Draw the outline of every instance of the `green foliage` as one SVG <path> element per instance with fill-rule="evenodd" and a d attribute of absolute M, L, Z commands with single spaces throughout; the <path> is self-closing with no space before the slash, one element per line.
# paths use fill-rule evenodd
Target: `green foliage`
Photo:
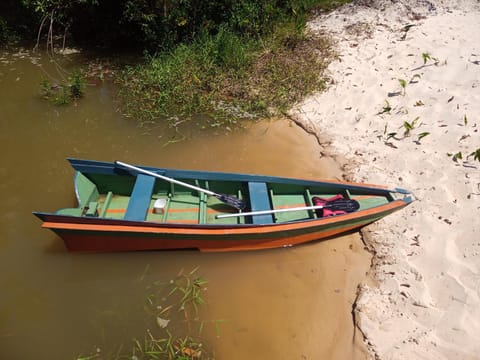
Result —
<path fill-rule="evenodd" d="M 1 18 L 0 19 L 0 44 L 2 44 L 6 42 L 9 37 L 9 29 L 7 24 L 5 20 Z"/>
<path fill-rule="evenodd" d="M 412 84 L 418 83 L 418 79 L 422 78 L 421 77 L 421 75 L 420 74 L 416 74 L 410 79 L 409 83 Z"/>
<path fill-rule="evenodd" d="M 49 15 L 53 21 L 54 20 L 57 25 L 59 24 L 64 28 L 69 27 L 74 20 L 74 10 L 79 6 L 92 6 L 98 4 L 98 0 L 21 0 L 21 4 L 27 9 L 34 12 L 38 16 L 40 21 Z"/>
<path fill-rule="evenodd" d="M 232 9 L 232 15 L 229 20 L 229 24 L 236 32 L 251 35 L 258 35 L 264 33 L 273 22 L 273 20 L 281 16 L 282 8 L 275 6 L 275 2 L 259 1 L 239 1 L 233 2 Z"/>
<path fill-rule="evenodd" d="M 431 134 L 428 132 L 423 132 L 419 134 L 418 133 L 417 142 L 418 143 L 420 143 L 420 140 L 429 135 Z"/>
<path fill-rule="evenodd" d="M 396 138 L 397 132 L 391 132 L 387 134 L 386 140 L 388 140 L 392 138 Z"/>
<path fill-rule="evenodd" d="M 402 88 L 403 92 L 404 97 L 406 93 L 406 87 L 407 83 L 406 80 L 402 79 L 398 79 L 399 83 Z"/>
<path fill-rule="evenodd" d="M 40 82 L 40 88 L 41 96 L 46 99 L 50 98 L 52 93 L 52 86 L 51 82 L 47 79 L 43 78 Z"/>
<path fill-rule="evenodd" d="M 56 105 L 60 106 L 69 104 L 71 102 L 71 98 L 67 88 L 63 86 L 62 86 L 58 92 L 56 92 L 56 93 L 52 99 L 52 102 Z"/>
<path fill-rule="evenodd" d="M 410 136 L 411 131 L 415 128 L 416 124 L 419 119 L 419 116 L 412 121 L 413 122 L 404 121 L 403 125 L 404 131 L 404 136 L 406 137 Z"/>
<path fill-rule="evenodd" d="M 104 353 L 97 347 L 94 352 L 85 356 L 78 356 L 77 360 L 101 359 L 106 360 L 128 359 L 143 360 L 161 359 L 166 360 L 174 360 L 211 359 L 208 350 L 200 339 L 203 324 L 198 315 L 199 306 L 206 304 L 202 294 L 206 291 L 205 286 L 208 282 L 202 277 L 196 275 L 197 268 L 187 273 L 182 271 L 173 279 L 166 282 L 156 281 L 146 287 L 147 294 L 145 304 L 145 309 L 152 326 L 147 330 L 141 339 L 132 339 L 132 347 L 120 346 L 120 350 L 115 354 Z M 192 324 L 200 324 L 200 326 L 193 328 Z M 177 326 L 181 323 L 185 326 Z M 174 323 L 172 327 L 170 320 Z"/>
<path fill-rule="evenodd" d="M 458 160 L 463 160 L 463 155 L 461 151 L 460 151 L 456 153 L 447 153 L 448 156 L 452 157 L 452 159 L 454 162 L 458 162 Z M 474 162 L 475 160 L 480 162 L 480 148 L 479 148 L 469 154 L 466 158 L 467 161 L 470 157 L 473 157 Z"/>
<path fill-rule="evenodd" d="M 416 25 L 410 24 L 409 24 L 405 26 L 404 27 L 402 30 L 404 32 L 402 36 L 401 35 L 401 39 L 402 41 L 406 39 L 407 34 L 410 29 Z"/>
<path fill-rule="evenodd" d="M 427 61 L 431 59 L 430 55 L 428 54 L 430 53 L 422 53 L 423 62 L 424 66 L 427 62 Z"/>
<path fill-rule="evenodd" d="M 467 158 L 473 156 L 473 159 L 479 161 L 480 163 L 480 148 L 477 149 L 469 154 L 467 157 Z"/>
<path fill-rule="evenodd" d="M 305 34 L 305 24 L 311 10 L 333 7 L 349 1 L 317 0 L 233 0 L 180 1 L 168 0 L 21 0 L 24 7 L 37 14 L 39 33 L 48 36 L 47 46 L 53 51 L 53 41 L 59 36 L 53 36 L 50 30 L 54 29 L 56 35 L 69 34 L 68 38 L 94 45 L 118 46 L 125 49 L 131 46 L 146 50 L 145 63 L 127 68 L 120 78 L 122 98 L 125 102 L 124 112 L 142 122 L 166 118 L 170 126 L 175 127 L 195 115 L 203 116 L 201 128 L 236 123 L 238 119 L 282 113 L 309 93 L 323 89 L 326 81 L 323 72 L 332 57 L 331 44 L 328 39 L 310 37 Z M 48 89 L 42 85 L 43 96 L 55 99 L 56 103 L 62 104 L 80 97 L 84 94 L 84 82 L 74 76 L 67 83 Z M 46 31 L 52 21 L 54 26 Z"/>
<path fill-rule="evenodd" d="M 385 104 L 381 111 L 376 115 L 378 115 L 386 113 L 391 113 L 389 112 L 393 109 L 392 108 L 389 102 L 387 101 L 389 100 L 385 100 Z"/>
<path fill-rule="evenodd" d="M 295 18 L 301 23 L 309 11 L 318 8 L 325 9 L 340 5 L 348 0 L 221 0 L 206 0 L 202 1 L 192 0 L 30 0 L 13 0 L 0 8 L 5 7 L 4 12 L 14 15 L 8 25 L 28 29 L 34 37 L 37 30 L 49 26 L 51 19 L 54 23 L 52 28 L 57 35 L 63 35 L 66 30 L 70 33 L 69 39 L 91 45 L 110 47 L 145 49 L 153 51 L 171 49 L 182 42 L 190 42 L 203 33 L 214 35 L 224 26 L 244 37 L 257 37 L 271 34 L 278 23 Z M 43 36 L 49 32 L 44 28 Z M 47 17 L 49 21 L 44 22 Z"/>
<path fill-rule="evenodd" d="M 439 61 L 438 59 L 430 55 L 429 53 L 425 52 L 426 53 L 422 53 L 423 64 L 426 65 L 429 60 L 430 62 L 430 60 L 434 62 L 434 65 L 438 65 Z"/>
<path fill-rule="evenodd" d="M 147 57 L 146 63 L 131 67 L 124 72 L 121 80 L 123 87 L 121 94 L 126 103 L 125 114 L 136 117 L 141 121 L 149 121 L 161 118 L 169 119 L 171 126 L 177 126 L 177 116 L 188 119 L 194 115 L 206 115 L 209 120 L 201 126 L 216 126 L 234 123 L 239 119 L 266 116 L 283 111 L 307 94 L 323 88 L 326 80 L 321 76 L 332 55 L 329 39 L 308 37 L 303 32 L 303 27 L 298 26 L 294 20 L 276 27 L 276 31 L 269 37 L 263 37 L 261 41 L 256 38 L 241 37 L 225 25 L 214 36 L 204 33 L 189 44 L 182 44 L 170 52 Z"/>
<path fill-rule="evenodd" d="M 78 70 L 74 70 L 66 82 L 62 82 L 57 84 L 54 84 L 45 78 L 40 81 L 40 93 L 43 99 L 51 101 L 54 105 L 66 105 L 84 96 L 85 92 L 86 82 L 84 74 Z"/>
<path fill-rule="evenodd" d="M 225 26 L 222 26 L 216 34 L 212 36 L 203 33 L 201 37 L 192 44 L 193 49 L 196 54 L 200 63 L 207 63 L 212 62 L 211 65 L 216 66 L 234 71 L 241 71 L 248 65 L 250 60 L 248 52 L 249 50 L 249 44 L 242 38 Z"/>
<path fill-rule="evenodd" d="M 70 97 L 74 99 L 78 99 L 84 96 L 86 84 L 86 81 L 84 76 L 80 71 L 76 70 L 72 74 L 69 78 Z"/>
<path fill-rule="evenodd" d="M 452 160 L 455 162 L 458 162 L 458 160 L 462 160 L 463 158 L 462 152 L 460 151 L 454 154 L 450 154 L 448 155 L 452 156 Z"/>

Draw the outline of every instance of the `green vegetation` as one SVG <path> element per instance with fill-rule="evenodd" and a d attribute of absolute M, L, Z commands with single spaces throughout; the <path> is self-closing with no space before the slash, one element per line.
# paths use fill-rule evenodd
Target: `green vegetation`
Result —
<path fill-rule="evenodd" d="M 66 42 L 145 51 L 144 62 L 122 69 L 116 79 L 121 86 L 121 96 L 124 114 L 142 122 L 162 121 L 178 130 L 179 125 L 202 129 L 224 126 L 229 128 L 241 120 L 282 114 L 307 95 L 324 88 L 327 80 L 323 73 L 334 55 L 331 39 L 306 32 L 306 20 L 314 11 L 328 10 L 349 0 L 294 0 L 286 2 L 279 0 L 210 0 L 204 1 L 142 0 L 9 0 L 1 6 L 10 14 L 6 20 L 0 18 L 0 29 L 15 23 L 16 29 L 29 27 L 38 47 L 44 47 L 52 57 L 60 47 L 64 49 Z M 64 105 L 81 98 L 85 91 L 84 77 L 74 73 L 65 83 L 52 84 L 45 80 L 41 84 L 42 96 L 58 105 Z M 195 125 L 187 120 L 196 118 Z"/>
<path fill-rule="evenodd" d="M 77 70 L 70 75 L 66 81 L 58 84 L 53 84 L 47 79 L 42 79 L 40 83 L 40 91 L 43 98 L 50 101 L 56 105 L 65 105 L 77 100 L 84 96 L 85 92 L 86 82 L 84 74 Z"/>
<path fill-rule="evenodd" d="M 398 79 L 399 83 L 402 88 L 402 95 L 405 96 L 406 92 L 406 84 L 407 84 L 406 80 L 402 79 Z"/>
<path fill-rule="evenodd" d="M 388 100 L 385 100 L 385 104 L 381 111 L 376 114 L 378 115 L 386 113 L 391 113 L 389 112 L 393 109 L 392 108 Z"/>
<path fill-rule="evenodd" d="M 479 161 L 480 163 L 480 148 L 479 148 L 469 153 L 469 154 L 466 158 L 467 161 L 472 156 L 474 161 Z M 454 162 L 458 162 L 458 160 L 463 160 L 463 155 L 461 151 L 456 152 L 458 153 L 447 153 L 448 156 L 451 157 Z"/>
<path fill-rule="evenodd" d="M 417 80 L 421 78 L 421 75 L 420 74 L 416 74 L 410 79 L 409 83 L 412 84 L 418 83 L 419 80 Z"/>
<path fill-rule="evenodd" d="M 17 31 L 33 39 L 42 34 L 52 40 L 56 37 L 62 42 L 66 36 L 77 44 L 81 43 L 111 48 L 146 50 L 155 52 L 171 49 L 182 43 L 191 42 L 201 33 L 216 34 L 219 28 L 226 25 L 233 31 L 246 37 L 258 37 L 271 32 L 279 21 L 291 16 L 302 18 L 310 9 L 328 10 L 349 0 L 293 0 L 289 1 L 275 0 L 206 0 L 202 1 L 190 0 L 17 0 L 3 0 L 0 4 L 0 18 Z"/>
<path fill-rule="evenodd" d="M 462 152 L 460 151 L 458 152 L 453 154 L 451 153 L 447 153 L 447 155 L 452 157 L 452 159 L 454 162 L 458 162 L 458 160 L 462 160 L 463 158 Z"/>
<path fill-rule="evenodd" d="M 4 20 L 0 18 L 0 44 L 6 43 L 9 37 L 9 30 L 7 24 Z"/>
<path fill-rule="evenodd" d="M 188 45 L 181 45 L 171 52 L 146 58 L 146 63 L 126 69 L 122 77 L 122 96 L 127 105 L 126 114 L 147 121 L 159 118 L 174 119 L 177 115 L 187 119 L 194 115 L 207 115 L 208 127 L 234 123 L 239 119 L 273 115 L 283 112 L 309 93 L 322 89 L 325 85 L 324 71 L 333 55 L 330 40 L 306 35 L 303 27 L 296 27 L 290 23 L 277 28 L 275 32 L 261 40 L 242 37 L 225 27 L 213 36 L 204 35 Z"/>
<path fill-rule="evenodd" d="M 432 56 L 427 52 L 423 53 L 422 54 L 423 63 L 424 67 L 426 65 L 428 61 L 433 61 L 434 66 L 435 65 L 438 65 L 439 61 L 438 59 Z"/>
<path fill-rule="evenodd" d="M 207 282 L 203 277 L 196 275 L 197 268 L 187 273 L 181 271 L 176 278 L 166 282 L 157 281 L 146 287 L 147 294 L 144 307 L 149 319 L 151 319 L 151 328 L 147 329 L 141 339 L 133 339 L 131 346 L 119 346 L 120 351 L 112 352 L 107 349 L 96 348 L 91 354 L 78 356 L 76 360 L 116 360 L 125 359 L 148 360 L 160 359 L 167 360 L 212 359 L 210 352 L 200 339 L 204 324 L 199 317 L 199 307 L 205 304 L 203 296 Z"/>
<path fill-rule="evenodd" d="M 419 116 L 412 121 L 413 122 L 404 121 L 403 125 L 402 126 L 404 129 L 404 137 L 409 137 L 411 132 L 415 127 L 418 120 L 419 120 Z"/>
<path fill-rule="evenodd" d="M 479 161 L 480 163 L 480 148 L 477 149 L 469 154 L 466 158 L 473 157 L 473 159 Z"/>
<path fill-rule="evenodd" d="M 309 16 L 319 11 L 329 10 L 350 0 L 219 0 L 194 1 L 189 0 L 8 0 L 1 6 L 9 15 L 6 23 L 11 26 L 30 29 L 31 38 L 36 40 L 37 46 L 46 48 L 51 55 L 67 44 L 84 44 L 126 50 L 145 51 L 144 62 L 124 69 L 118 80 L 122 87 L 121 96 L 125 104 L 124 113 L 143 122 L 167 119 L 169 125 L 175 127 L 180 123 L 192 125 L 186 121 L 194 116 L 203 119 L 200 128 L 236 124 L 239 119 L 269 116 L 283 113 L 298 101 L 314 91 L 321 91 L 326 83 L 324 70 L 334 56 L 330 39 L 306 32 L 306 22 Z M 80 88 L 71 85 L 69 93 L 63 86 L 56 96 L 56 103 L 64 103 L 70 98 L 78 98 L 81 94 Z"/>
<path fill-rule="evenodd" d="M 423 132 L 419 134 L 418 134 L 416 142 L 419 144 L 421 139 L 422 139 L 427 136 L 430 135 L 430 132 Z"/>
<path fill-rule="evenodd" d="M 409 24 L 405 26 L 404 27 L 402 30 L 404 32 L 401 37 L 400 39 L 403 41 L 405 40 L 408 32 L 411 28 L 415 26 L 416 25 L 410 24 Z"/>
<path fill-rule="evenodd" d="M 126 111 L 127 115 L 139 117 L 143 121 L 161 118 L 169 120 L 170 126 L 177 126 L 177 115 L 187 119 L 195 115 L 205 115 L 201 128 L 235 124 L 238 119 L 270 116 L 282 113 L 302 98 L 313 91 L 322 90 L 325 85 L 324 71 L 333 55 L 330 40 L 307 35 L 305 29 L 306 3 L 295 0 L 300 11 L 294 11 L 295 6 L 274 14 L 271 9 L 267 11 L 270 15 L 263 19 L 263 28 L 258 17 L 261 8 L 267 7 L 268 3 L 243 4 L 241 13 L 233 13 L 230 22 L 223 24 L 215 34 L 203 33 L 190 43 L 180 45 L 170 52 L 148 58 L 146 63 L 127 69 L 122 79 L 123 88 L 122 95 L 128 105 Z M 312 1 L 311 6 L 326 1 Z M 242 13 L 248 9 L 248 14 Z"/>

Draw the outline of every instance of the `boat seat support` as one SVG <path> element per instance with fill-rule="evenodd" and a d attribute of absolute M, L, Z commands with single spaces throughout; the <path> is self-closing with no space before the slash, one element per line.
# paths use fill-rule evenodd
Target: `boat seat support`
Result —
<path fill-rule="evenodd" d="M 138 221 L 144 221 L 146 217 L 150 204 L 152 198 L 153 188 L 155 183 L 155 179 L 154 177 L 142 174 L 138 174 L 125 215 L 125 220 Z"/>
<path fill-rule="evenodd" d="M 107 194 L 103 203 L 103 205 L 99 215 L 99 217 L 105 217 L 107 210 L 111 202 L 113 195 L 113 194 L 110 190 Z"/>
<path fill-rule="evenodd" d="M 269 194 L 266 183 L 262 182 L 248 182 L 248 186 L 250 202 L 252 212 L 259 211 L 272 210 Z M 262 215 L 252 215 L 252 222 L 255 224 L 268 224 L 273 223 L 273 214 L 264 214 Z"/>

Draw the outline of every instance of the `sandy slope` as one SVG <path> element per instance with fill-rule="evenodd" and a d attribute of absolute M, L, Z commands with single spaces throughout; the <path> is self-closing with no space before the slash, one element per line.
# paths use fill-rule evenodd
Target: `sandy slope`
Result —
<path fill-rule="evenodd" d="M 327 92 L 308 98 L 291 113 L 297 121 L 317 133 L 333 153 L 345 157 L 350 165 L 350 177 L 354 180 L 402 187 L 413 191 L 418 200 L 413 205 L 363 230 L 366 245 L 376 254 L 371 275 L 378 281 L 378 287 L 363 285 L 356 308 L 358 325 L 373 356 L 382 359 L 480 359 L 480 160 L 469 154 L 480 148 L 480 1 L 457 1 L 421 0 L 385 1 L 360 1 L 309 23 L 313 31 L 331 33 L 338 42 L 340 58 L 330 65 L 332 84 Z"/>

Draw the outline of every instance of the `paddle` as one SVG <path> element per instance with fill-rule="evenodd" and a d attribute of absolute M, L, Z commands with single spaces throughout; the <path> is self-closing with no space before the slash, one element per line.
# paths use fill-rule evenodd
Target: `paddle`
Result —
<path fill-rule="evenodd" d="M 238 213 L 217 215 L 216 217 L 217 219 L 233 217 L 239 217 L 251 215 L 260 215 L 277 213 L 298 211 L 307 210 L 323 209 L 324 208 L 329 209 L 335 211 L 344 211 L 350 213 L 356 211 L 360 208 L 360 204 L 356 200 L 348 199 L 337 199 L 326 203 L 325 205 L 298 207 L 279 209 L 260 211 Z"/>
<path fill-rule="evenodd" d="M 234 196 L 225 194 L 219 194 L 209 190 L 205 189 L 164 176 L 141 168 L 119 161 L 115 161 L 114 164 L 120 167 L 136 171 L 143 174 L 162 179 L 171 183 L 174 183 L 197 191 L 202 192 L 215 197 L 226 204 L 227 204 L 242 211 L 246 206 L 245 202 L 238 198 Z"/>

